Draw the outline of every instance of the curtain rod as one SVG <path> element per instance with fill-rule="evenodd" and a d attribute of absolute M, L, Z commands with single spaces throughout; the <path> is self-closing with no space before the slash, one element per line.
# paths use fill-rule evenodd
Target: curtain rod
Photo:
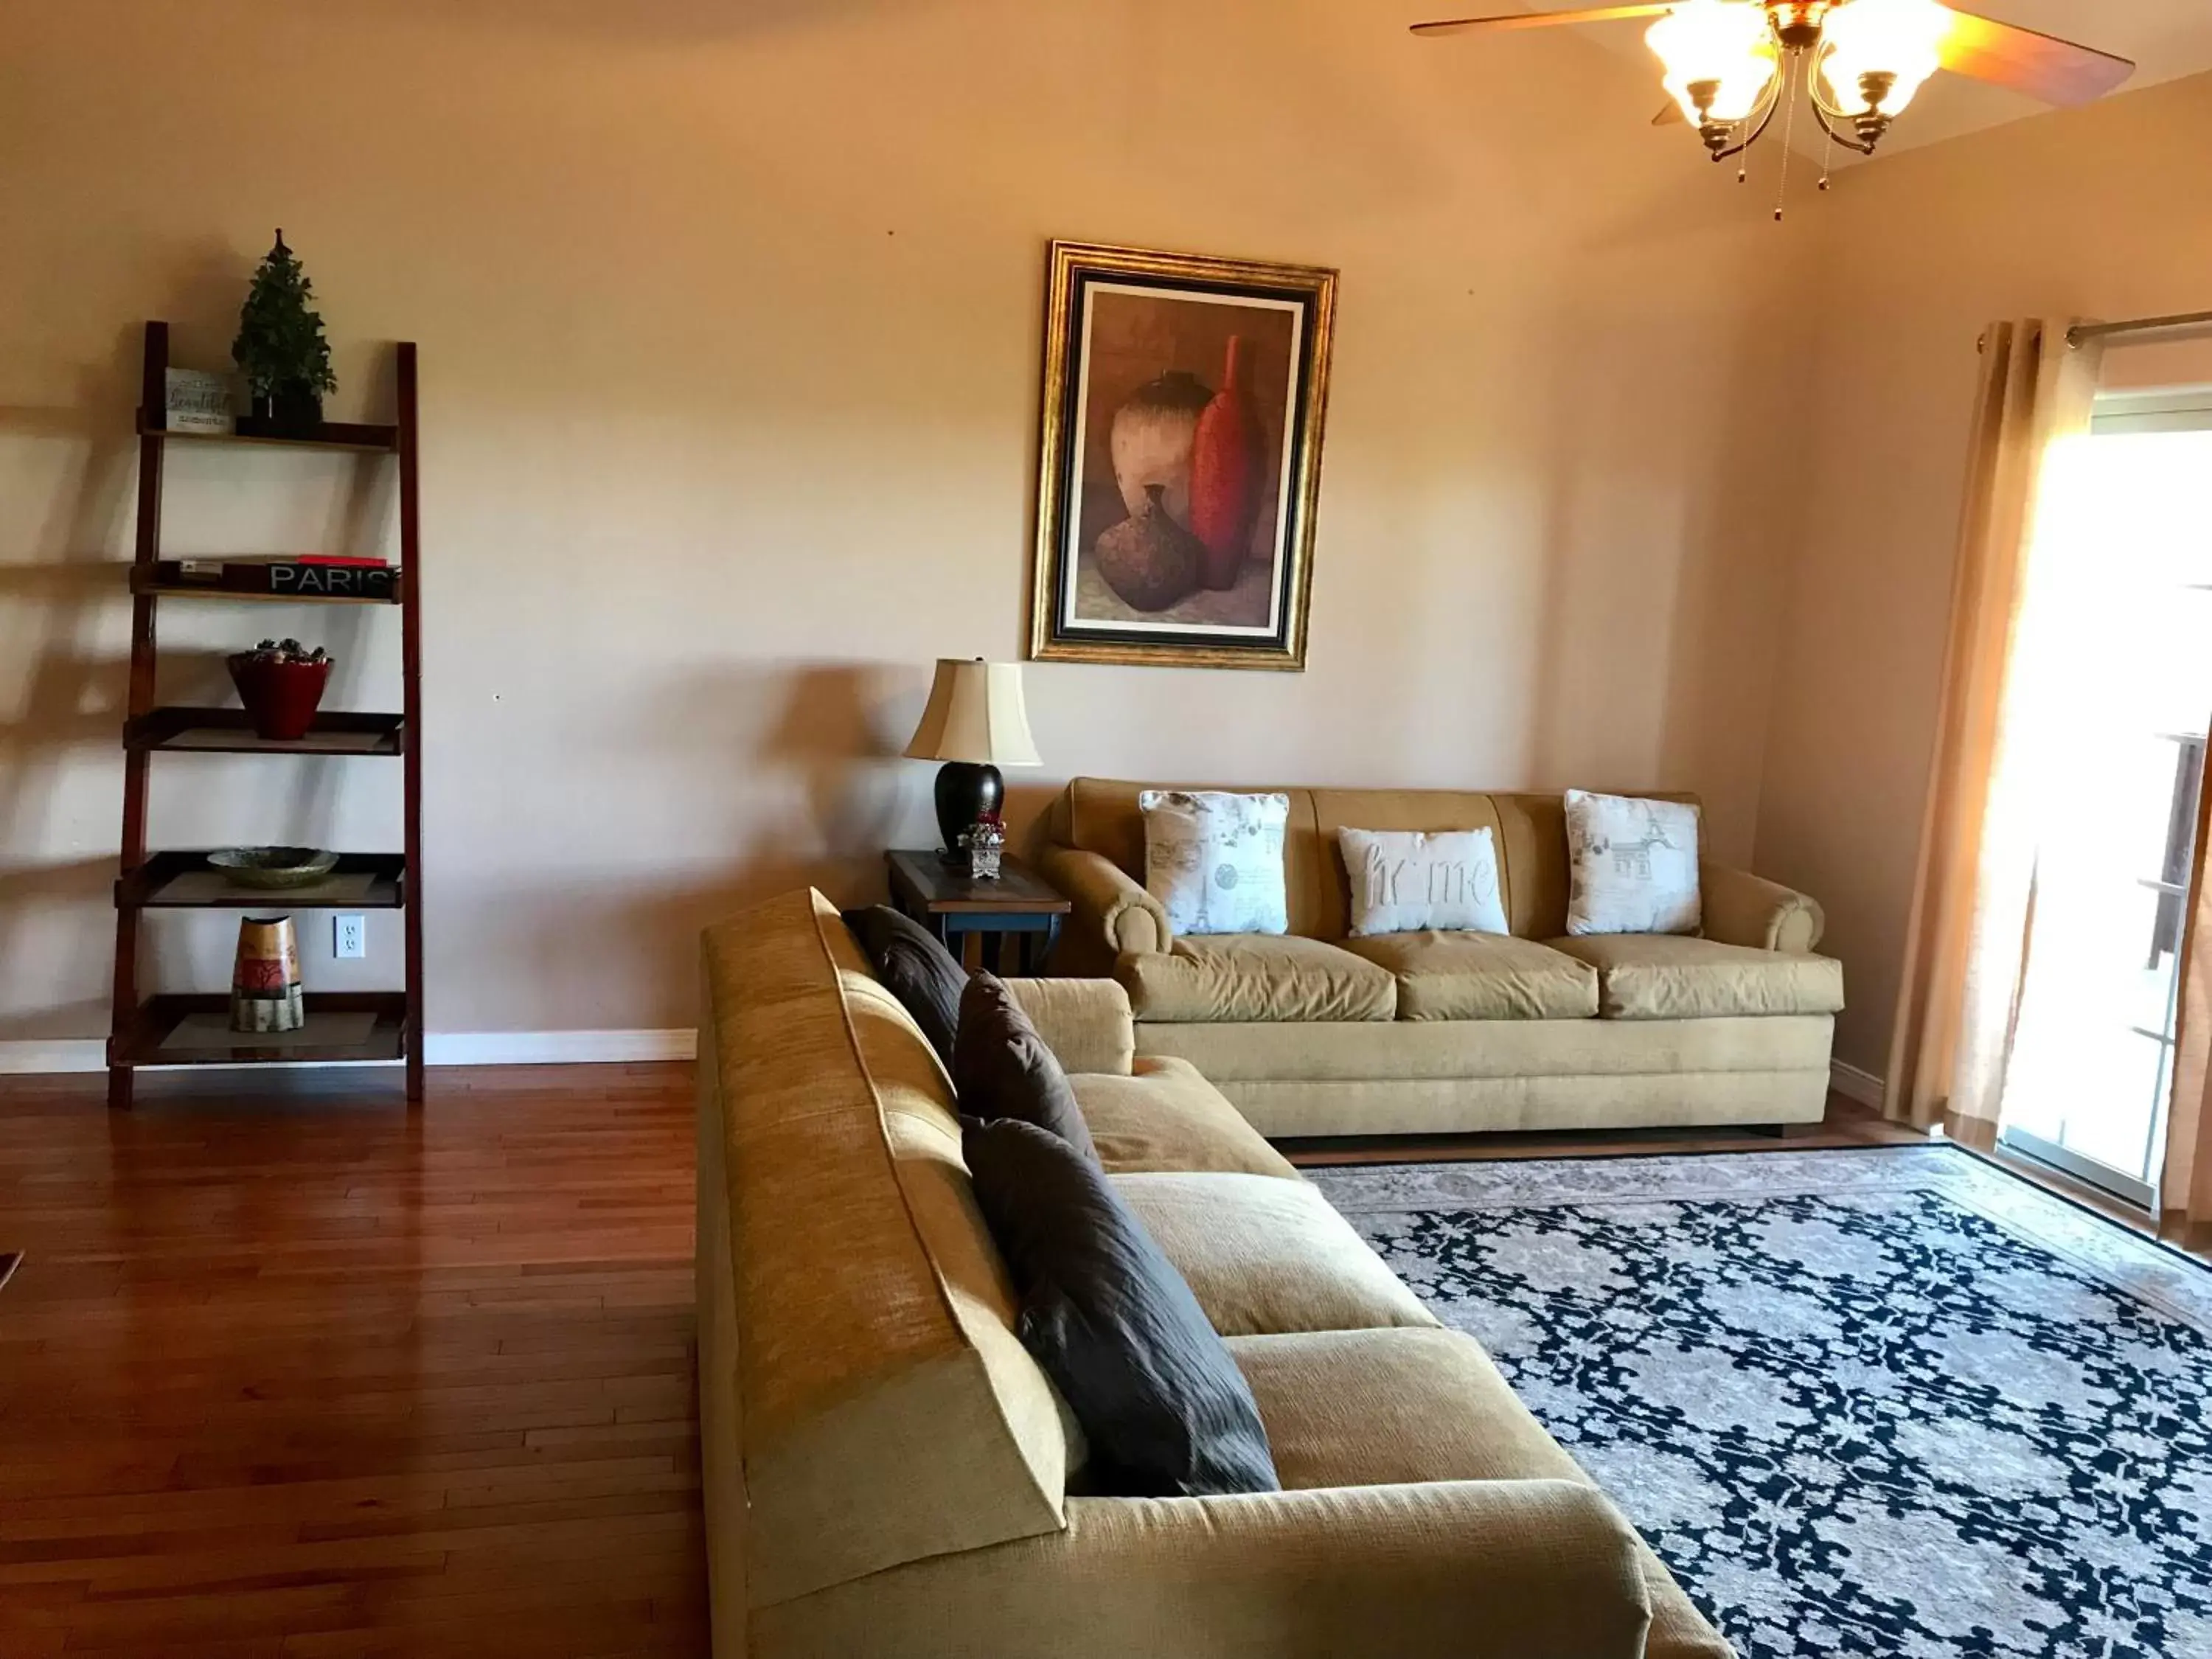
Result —
<path fill-rule="evenodd" d="M 2069 330 L 2069 344 L 2078 346 L 2087 341 L 2118 335 L 2199 326 L 2212 326 L 2212 312 L 2199 312 L 2109 323 L 2077 325 Z"/>

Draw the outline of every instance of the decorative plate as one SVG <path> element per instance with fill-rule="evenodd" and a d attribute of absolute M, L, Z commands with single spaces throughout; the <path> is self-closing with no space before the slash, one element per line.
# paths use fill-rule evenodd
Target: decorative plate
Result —
<path fill-rule="evenodd" d="M 261 890 L 283 890 L 312 885 L 328 877 L 338 860 L 337 854 L 298 847 L 261 847 L 219 849 L 208 854 L 209 864 L 223 873 L 233 885 Z"/>

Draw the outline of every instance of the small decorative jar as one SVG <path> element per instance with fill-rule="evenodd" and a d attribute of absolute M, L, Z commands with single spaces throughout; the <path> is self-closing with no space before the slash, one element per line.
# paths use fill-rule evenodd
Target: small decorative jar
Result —
<path fill-rule="evenodd" d="M 230 654 L 226 662 L 255 732 L 267 741 L 295 742 L 304 737 L 312 726 L 332 667 L 332 660 L 320 646 L 308 652 L 296 640 L 264 641 L 252 651 Z"/>
<path fill-rule="evenodd" d="M 975 879 L 995 879 L 1000 876 L 1006 835 L 1002 817 L 995 811 L 985 813 L 963 838 L 968 854 L 969 876 Z"/>

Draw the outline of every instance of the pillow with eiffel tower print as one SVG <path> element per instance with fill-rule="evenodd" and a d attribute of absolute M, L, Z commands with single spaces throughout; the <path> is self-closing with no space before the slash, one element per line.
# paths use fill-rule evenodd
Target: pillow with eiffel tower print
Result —
<path fill-rule="evenodd" d="M 1568 790 L 1565 800 L 1571 886 L 1567 931 L 1570 935 L 1697 933 L 1702 922 L 1698 854 L 1699 809 L 1695 805 Z"/>

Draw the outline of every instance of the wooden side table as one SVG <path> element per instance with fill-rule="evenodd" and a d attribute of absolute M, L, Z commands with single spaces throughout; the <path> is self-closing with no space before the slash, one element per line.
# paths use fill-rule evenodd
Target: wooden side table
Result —
<path fill-rule="evenodd" d="M 1069 901 L 1027 866 L 1012 856 L 1004 856 L 999 878 L 976 880 L 963 868 L 945 866 L 935 851 L 892 850 L 886 854 L 893 905 L 929 929 L 963 963 L 969 935 L 978 936 L 983 966 L 994 973 L 1003 971 L 1004 947 L 1010 935 L 1016 944 L 1016 973 L 1027 975 L 1041 969 L 1072 908 Z"/>

